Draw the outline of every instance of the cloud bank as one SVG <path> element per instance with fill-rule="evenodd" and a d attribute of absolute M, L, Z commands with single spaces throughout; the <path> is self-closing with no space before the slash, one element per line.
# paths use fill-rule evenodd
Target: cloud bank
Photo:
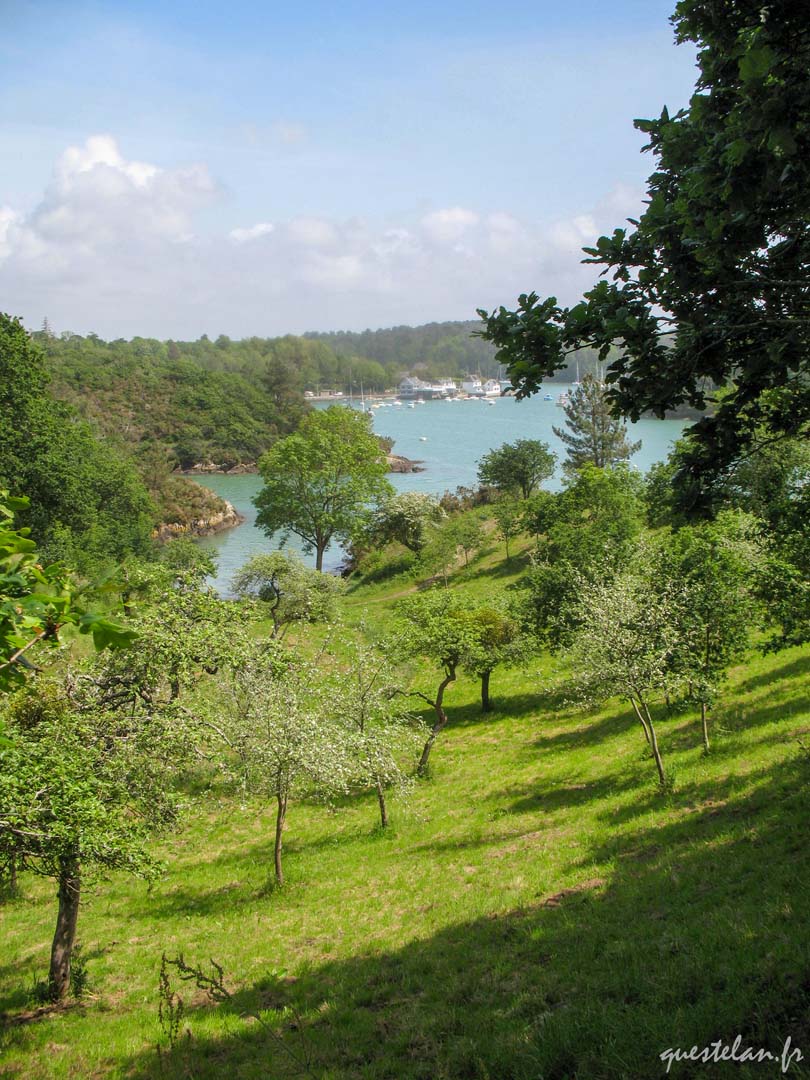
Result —
<path fill-rule="evenodd" d="M 570 303 L 594 281 L 594 267 L 582 267 L 580 248 L 640 209 L 640 191 L 613 189 L 598 207 L 587 207 L 571 220 L 559 220 L 539 206 L 532 222 L 506 212 L 450 205 L 384 222 L 356 218 L 341 221 L 309 216 L 277 221 L 272 214 L 272 191 L 261 220 L 212 230 L 210 221 L 224 220 L 230 212 L 226 196 L 203 163 L 173 170 L 124 158 L 113 136 L 101 133 L 63 151 L 39 202 L 28 215 L 0 204 L 0 292 L 3 308 L 37 327 L 45 315 L 55 328 L 112 337 L 137 335 L 182 338 L 224 332 L 234 337 L 296 333 L 309 329 L 350 329 L 474 317 L 475 307 L 511 304 L 519 293 L 533 289 Z"/>

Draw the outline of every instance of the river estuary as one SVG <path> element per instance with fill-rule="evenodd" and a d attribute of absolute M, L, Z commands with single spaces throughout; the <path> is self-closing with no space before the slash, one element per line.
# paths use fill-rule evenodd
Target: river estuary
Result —
<path fill-rule="evenodd" d="M 552 425 L 562 426 L 566 416 L 556 404 L 557 395 L 570 388 L 554 383 L 547 389 L 553 400 L 544 400 L 544 393 L 520 402 L 510 396 L 483 400 L 429 401 L 411 408 L 407 405 L 385 405 L 373 411 L 375 433 L 394 439 L 394 453 L 423 462 L 424 472 L 390 475 L 390 481 L 397 490 L 415 490 L 438 494 L 477 483 L 477 461 L 491 449 L 520 438 L 540 439 L 548 443 L 561 462 L 565 454 L 560 440 L 553 434 Z M 256 528 L 252 498 L 262 486 L 258 475 L 211 475 L 194 478 L 232 503 L 247 520 L 242 526 L 205 538 L 199 542 L 218 557 L 218 574 L 211 584 L 225 595 L 234 572 L 252 555 L 279 546 Z M 632 459 L 632 465 L 642 472 L 664 458 L 689 421 L 644 419 L 629 427 L 632 440 L 642 439 L 642 446 Z M 326 555 L 324 569 L 336 569 L 342 559 L 342 550 L 335 545 Z M 560 468 L 548 487 L 553 490 L 561 486 Z M 288 547 L 300 551 L 300 543 L 292 536 Z"/>

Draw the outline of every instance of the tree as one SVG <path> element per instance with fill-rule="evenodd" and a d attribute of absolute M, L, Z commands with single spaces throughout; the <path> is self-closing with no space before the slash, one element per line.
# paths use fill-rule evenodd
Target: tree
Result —
<path fill-rule="evenodd" d="M 662 541 L 651 577 L 653 589 L 672 600 L 676 635 L 668 669 L 684 689 L 686 700 L 699 704 L 704 752 L 708 754 L 710 746 L 707 714 L 716 699 L 719 687 L 730 665 L 744 655 L 754 629 L 760 621 L 757 587 L 762 558 L 756 520 L 742 512 L 724 511 L 716 521 L 682 528 Z"/>
<path fill-rule="evenodd" d="M 444 525 L 442 531 L 450 544 L 453 544 L 456 551 L 460 548 L 463 554 L 465 567 L 469 566 L 470 556 L 480 549 L 484 541 L 484 532 L 482 523 L 475 513 L 465 512 L 456 515 Z"/>
<path fill-rule="evenodd" d="M 697 43 L 700 74 L 689 108 L 671 116 L 665 108 L 657 120 L 636 121 L 657 161 L 648 182 L 646 208 L 640 219 L 602 239 L 585 253 L 613 279 L 600 281 L 574 308 L 560 308 L 554 296 L 541 301 L 535 293 L 520 296 L 516 310 L 478 311 L 486 325 L 482 335 L 494 343 L 520 397 L 538 391 L 542 379 L 564 366 L 567 352 L 583 346 L 595 347 L 603 360 L 615 344 L 620 349 L 607 368 L 608 395 L 616 412 L 636 419 L 648 410 L 659 416 L 683 402 L 699 410 L 712 403 L 715 409 L 691 427 L 678 481 L 682 504 L 688 512 L 700 509 L 710 500 L 714 478 L 733 461 L 771 439 L 807 432 L 810 421 L 810 323 L 807 316 L 807 292 L 810 281 L 810 230 L 807 195 L 810 185 L 810 29 L 805 8 L 791 0 L 747 0 L 719 6 L 707 0 L 680 0 L 673 18 L 677 40 Z"/>
<path fill-rule="evenodd" d="M 627 460 L 641 448 L 641 442 L 628 442 L 625 423 L 611 415 L 610 406 L 603 384 L 592 374 L 584 374 L 581 384 L 574 388 L 564 408 L 568 432 L 553 426 L 554 434 L 566 445 L 567 457 L 563 467 L 565 474 L 571 478 L 584 464 L 591 464 L 597 467 L 609 467 Z"/>
<path fill-rule="evenodd" d="M 265 605 L 273 622 L 272 638 L 283 639 L 292 624 L 298 622 L 330 622 L 337 615 L 337 599 L 342 591 L 342 580 L 336 577 L 308 567 L 294 554 L 279 552 L 252 556 L 234 575 L 232 587 L 236 596 L 257 599 Z"/>
<path fill-rule="evenodd" d="M 640 550 L 632 567 L 622 571 L 609 580 L 592 581 L 582 580 L 578 584 L 579 623 L 573 645 L 572 657 L 579 680 L 579 690 L 585 699 L 599 702 L 619 694 L 628 700 L 644 732 L 646 741 L 653 754 L 661 788 L 666 788 L 668 784 L 651 709 L 654 698 L 665 694 L 670 683 L 670 660 L 675 648 L 677 602 L 652 587 L 649 562 Z"/>
<path fill-rule="evenodd" d="M 329 692 L 331 688 L 315 666 L 289 654 L 282 655 L 277 648 L 255 651 L 222 686 L 220 696 L 209 707 L 206 722 L 227 752 L 221 763 L 226 772 L 237 781 L 247 794 L 275 802 L 274 874 L 277 885 L 285 883 L 282 860 L 283 836 L 290 799 L 306 795 L 324 797 L 348 791 L 356 772 L 353 742 L 346 722 L 335 717 Z"/>
<path fill-rule="evenodd" d="M 50 998 L 57 1001 L 67 996 L 83 883 L 92 869 L 121 870 L 152 878 L 159 868 L 149 849 L 150 837 L 173 826 L 178 811 L 169 782 L 187 753 L 182 715 L 175 710 L 157 710 L 133 699 L 122 709 L 111 699 L 103 675 L 104 662 L 98 661 L 82 668 L 71 669 L 61 682 L 41 680 L 17 692 L 6 712 L 10 740 L 0 748 L 0 862 L 6 867 L 19 867 L 56 880 L 58 887 L 58 907 L 48 981 Z"/>
<path fill-rule="evenodd" d="M 316 555 L 316 569 L 322 570 L 324 552 L 332 539 L 347 542 L 368 522 L 372 507 L 394 492 L 387 480 L 387 463 L 372 432 L 370 416 L 341 406 L 333 406 L 325 410 L 314 410 L 306 416 L 297 432 L 278 442 L 259 460 L 259 470 L 265 485 L 254 501 L 258 509 L 257 524 L 270 536 L 281 531 L 283 541 L 291 533 L 298 536 Z"/>
<path fill-rule="evenodd" d="M 132 553 L 147 555 L 150 551 L 154 508 L 134 466 L 109 445 L 102 445 L 71 407 L 48 396 L 48 375 L 41 349 L 28 335 L 19 320 L 0 314 L 0 485 L 25 494 L 29 503 L 19 513 L 20 521 L 31 530 L 47 559 L 66 562 L 84 572 L 95 572 L 100 564 L 116 563 Z"/>
<path fill-rule="evenodd" d="M 450 684 L 456 680 L 458 669 L 475 646 L 475 634 L 471 619 L 459 616 L 469 614 L 469 604 L 448 589 L 432 589 L 420 595 L 405 599 L 399 606 L 401 617 L 399 646 L 405 656 L 425 657 L 439 667 L 441 677 L 437 688 L 432 696 L 419 691 L 412 691 L 434 710 L 435 719 L 421 753 L 417 770 L 421 776 L 427 773 L 430 754 L 437 737 L 449 722 L 444 706 L 444 695 Z"/>
<path fill-rule="evenodd" d="M 376 646 L 360 645 L 351 647 L 346 661 L 338 665 L 331 678 L 331 693 L 332 711 L 338 721 L 348 725 L 352 742 L 357 774 L 356 783 L 373 786 L 377 794 L 381 827 L 386 829 L 389 823 L 386 790 L 393 785 L 402 793 L 408 793 L 412 785 L 411 769 L 427 736 L 426 727 L 407 707 L 388 657 L 387 642 Z"/>
<path fill-rule="evenodd" d="M 438 525 L 444 518 L 444 512 L 434 496 L 423 492 L 408 491 L 394 494 L 379 507 L 371 524 L 370 535 L 373 542 L 384 545 L 393 542 L 400 543 L 414 553 L 420 554 L 429 538 L 431 526 Z"/>
<path fill-rule="evenodd" d="M 586 464 L 563 491 L 553 494 L 541 492 L 528 501 L 524 517 L 527 527 L 538 537 L 531 569 L 522 582 L 524 623 L 554 650 L 567 645 L 579 620 L 578 592 L 580 580 L 607 580 L 630 562 L 643 524 L 642 481 L 638 475 L 622 465 L 607 470 Z"/>
<path fill-rule="evenodd" d="M 490 681 L 493 671 L 503 664 L 514 664 L 527 657 L 533 649 L 532 637 L 522 631 L 518 620 L 500 606 L 490 605 L 481 605 L 468 612 L 461 612 L 455 617 L 469 620 L 471 633 L 463 660 L 463 666 L 481 680 L 481 704 L 482 712 L 492 711 L 492 701 L 490 695 Z"/>
<path fill-rule="evenodd" d="M 507 497 L 498 499 L 492 507 L 492 513 L 495 520 L 497 533 L 505 543 L 507 562 L 510 558 L 510 541 L 523 532 L 523 505 L 518 501 Z"/>
<path fill-rule="evenodd" d="M 512 493 L 519 492 L 523 498 L 528 498 L 544 481 L 553 475 L 556 459 L 546 444 L 538 440 L 520 439 L 512 444 L 505 444 L 484 456 L 479 463 L 478 478 L 481 483 L 494 487 L 503 492 Z"/>

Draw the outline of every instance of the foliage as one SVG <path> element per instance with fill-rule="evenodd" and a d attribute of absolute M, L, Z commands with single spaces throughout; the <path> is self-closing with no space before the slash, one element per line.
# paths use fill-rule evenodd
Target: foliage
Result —
<path fill-rule="evenodd" d="M 338 405 L 308 414 L 297 433 L 282 440 L 261 458 L 259 465 L 264 487 L 254 500 L 258 509 L 257 524 L 270 536 L 280 531 L 284 540 L 291 532 L 301 538 L 308 549 L 316 551 L 316 569 L 322 569 L 324 551 L 332 540 L 348 541 L 366 526 L 374 504 L 389 496 L 393 490 L 387 480 L 387 463 L 371 430 L 371 416 Z"/>
<path fill-rule="evenodd" d="M 629 442 L 627 438 L 627 428 L 622 421 L 612 416 L 604 385 L 594 375 L 586 374 L 579 385 L 574 387 L 563 409 L 569 431 L 553 427 L 554 434 L 566 445 L 567 457 L 563 467 L 566 475 L 573 476 L 584 464 L 591 464 L 597 467 L 610 467 L 627 460 L 641 448 L 641 441 Z"/>
<path fill-rule="evenodd" d="M 521 296 L 516 311 L 479 312 L 487 325 L 483 335 L 494 343 L 520 395 L 537 392 L 542 378 L 562 366 L 567 351 L 586 344 L 599 349 L 603 358 L 614 343 L 621 349 L 607 370 L 610 398 L 617 412 L 636 418 L 649 409 L 658 415 L 684 401 L 699 409 L 714 400 L 716 410 L 691 427 L 683 467 L 677 477 L 683 506 L 688 510 L 703 504 L 715 475 L 762 439 L 806 431 L 810 418 L 810 393 L 807 375 L 810 340 L 806 300 L 810 254 L 807 195 L 810 184 L 810 32 L 803 6 L 784 0 L 764 5 L 751 1 L 724 7 L 722 18 L 707 0 L 680 0 L 673 19 L 678 40 L 697 43 L 700 74 L 689 108 L 671 116 L 665 108 L 657 120 L 636 121 L 657 160 L 648 184 L 646 210 L 630 231 L 620 228 L 585 252 L 613 281 L 601 280 L 574 308 L 560 309 L 554 297 L 541 301 L 535 293 Z"/>
<path fill-rule="evenodd" d="M 186 753 L 180 717 L 146 707 L 121 709 L 109 695 L 93 664 L 84 669 L 71 671 L 63 681 L 43 681 L 18 691 L 6 711 L 10 743 L 0 749 L 0 861 L 57 880 L 59 908 L 51 958 L 49 986 L 51 996 L 58 1001 L 68 993 L 82 881 L 92 869 L 119 869 L 145 877 L 154 876 L 159 866 L 150 851 L 149 838 L 174 824 L 177 808 L 167 782 Z"/>
<path fill-rule="evenodd" d="M 389 652 L 397 653 L 396 645 L 390 650 L 384 642 L 376 646 L 352 644 L 346 656 L 330 674 L 328 698 L 335 721 L 347 725 L 354 764 L 354 786 L 371 787 L 376 791 L 382 828 L 389 825 L 386 789 L 393 786 L 401 796 L 408 796 L 413 790 L 413 768 L 428 732 L 423 722 L 411 712 L 401 691 L 400 681 L 389 659 Z"/>
<path fill-rule="evenodd" d="M 757 597 L 758 578 L 762 571 L 763 557 L 755 518 L 738 512 L 725 511 L 713 522 L 680 529 L 663 540 L 657 551 L 650 577 L 651 592 L 671 598 L 676 637 L 669 667 L 683 697 L 701 707 L 704 748 L 708 753 L 709 739 L 706 713 L 716 700 L 720 685 L 732 664 L 744 655 L 754 630 L 763 621 Z"/>
<path fill-rule="evenodd" d="M 538 440 L 520 439 L 512 444 L 504 444 L 485 455 L 479 463 L 478 478 L 481 483 L 495 488 L 506 493 L 519 493 L 524 499 L 529 497 L 544 481 L 553 475 L 556 458 L 545 443 Z"/>
<path fill-rule="evenodd" d="M 395 493 L 379 507 L 370 526 L 369 535 L 370 542 L 383 545 L 393 542 L 400 543 L 414 553 L 419 554 L 427 542 L 431 526 L 439 524 L 444 516 L 444 512 L 435 497 L 429 494 L 415 491 L 408 491 Z"/>
<path fill-rule="evenodd" d="M 47 559 L 64 561 L 82 571 L 94 572 L 133 553 L 148 554 L 154 509 L 134 467 L 110 447 L 101 444 L 71 408 L 47 396 L 48 379 L 43 357 L 18 320 L 0 314 L 0 474 L 0 484 L 25 494 L 30 501 L 20 515 L 23 524 L 31 529 Z"/>
<path fill-rule="evenodd" d="M 577 688 L 583 700 L 600 701 L 620 695 L 630 702 L 652 750 L 662 789 L 668 786 L 651 711 L 653 701 L 664 696 L 671 683 L 671 659 L 676 647 L 679 606 L 672 596 L 651 587 L 650 564 L 640 550 L 632 567 L 624 569 L 608 580 L 578 580 L 578 627 L 572 648 L 572 657 L 577 676 Z"/>
<path fill-rule="evenodd" d="M 155 471 L 164 462 L 169 468 L 189 469 L 207 461 L 228 468 L 243 462 L 253 462 L 278 439 L 294 430 L 306 411 L 301 383 L 294 366 L 295 359 L 269 340 L 250 339 L 236 343 L 223 338 L 221 345 L 204 339 L 193 343 L 162 342 L 144 338 L 106 342 L 94 335 L 63 334 L 59 337 L 36 332 L 33 337 L 44 351 L 54 396 L 70 404 L 105 437 L 138 460 L 151 491 L 159 491 Z"/>
<path fill-rule="evenodd" d="M 245 794 L 276 802 L 276 827 L 274 849 L 274 869 L 276 884 L 283 885 L 282 838 L 290 799 L 308 794 L 325 798 L 349 790 L 355 771 L 353 749 L 346 724 L 334 715 L 328 686 L 315 666 L 301 658 L 267 647 L 253 652 L 226 680 L 206 722 L 225 752 L 220 758 L 224 771 L 238 782 Z"/>
<path fill-rule="evenodd" d="M 239 597 L 249 597 L 260 601 L 266 606 L 273 623 L 273 637 L 283 638 L 291 625 L 298 622 L 332 622 L 337 616 L 337 599 L 343 590 L 343 583 L 340 578 L 309 568 L 295 554 L 280 552 L 253 555 L 237 572 L 232 581 L 233 592 Z"/>
<path fill-rule="evenodd" d="M 78 626 L 80 632 L 92 634 L 96 648 L 127 646 L 135 636 L 135 632 L 122 626 L 100 612 L 94 612 L 87 606 L 91 590 L 79 588 L 68 571 L 60 564 L 43 564 L 36 544 L 30 538 L 28 529 L 17 530 L 13 527 L 14 513 L 27 508 L 28 500 L 11 498 L 5 491 L 0 491 L 0 693 L 23 681 L 27 673 L 35 669 L 31 662 L 31 650 L 42 643 L 53 646 L 58 644 L 60 630 L 66 625 Z"/>
<path fill-rule="evenodd" d="M 718 518 L 725 509 L 736 509 L 755 515 L 758 520 L 763 549 L 757 581 L 761 600 L 765 606 L 769 621 L 778 631 L 769 639 L 768 648 L 782 648 L 810 640 L 810 536 L 806 524 L 810 517 L 810 447 L 804 439 L 785 439 L 767 446 L 748 457 L 741 458 L 717 477 L 711 491 L 711 509 Z M 648 476 L 645 495 L 650 523 L 654 526 L 670 523 L 676 527 L 683 524 L 684 518 L 673 498 L 673 478 L 683 466 L 688 449 L 679 441 L 666 461 L 655 465 Z"/>
<path fill-rule="evenodd" d="M 530 500 L 524 515 L 525 524 L 538 537 L 532 567 L 521 584 L 523 620 L 551 647 L 557 649 L 567 644 L 577 623 L 579 580 L 606 580 L 629 561 L 643 525 L 642 483 L 638 475 L 622 465 L 608 470 L 585 465 L 564 491 L 553 494 L 542 493 Z"/>
<path fill-rule="evenodd" d="M 511 558 L 509 549 L 510 541 L 520 535 L 524 528 L 523 519 L 523 505 L 520 501 L 504 497 L 495 502 L 492 507 L 492 515 L 496 524 L 496 532 L 506 545 L 506 559 Z"/>

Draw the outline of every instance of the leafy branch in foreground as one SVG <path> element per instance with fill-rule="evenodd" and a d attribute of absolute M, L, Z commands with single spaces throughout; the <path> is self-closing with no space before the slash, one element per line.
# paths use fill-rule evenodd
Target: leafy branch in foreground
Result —
<path fill-rule="evenodd" d="M 135 630 L 120 625 L 105 615 L 88 609 L 89 589 L 80 587 L 67 569 L 59 563 L 43 564 L 37 544 L 30 538 L 30 529 L 14 529 L 14 514 L 28 506 L 28 499 L 11 497 L 6 491 L 0 491 L 0 693 L 25 681 L 25 675 L 34 668 L 31 657 L 40 645 L 58 646 L 60 630 L 67 625 L 76 626 L 81 633 L 90 634 L 97 649 L 124 647 L 136 638 Z"/>
<path fill-rule="evenodd" d="M 520 397 L 538 392 L 542 381 L 566 365 L 568 354 L 584 346 L 597 349 L 607 365 L 608 393 L 616 414 L 636 419 L 648 410 L 659 416 L 684 403 L 700 411 L 711 403 L 715 408 L 689 429 L 685 459 L 676 480 L 685 510 L 704 509 L 718 474 L 765 439 L 807 432 L 810 421 L 810 229 L 807 194 L 810 184 L 810 26 L 804 6 L 791 0 L 726 4 L 719 18 L 717 5 L 703 0 L 681 0 L 672 19 L 678 41 L 697 43 L 700 75 L 688 108 L 671 116 L 665 107 L 657 120 L 635 120 L 657 161 L 647 184 L 646 208 L 640 218 L 585 249 L 586 261 L 601 266 L 611 280 L 601 280 L 571 309 L 531 292 L 521 295 L 515 309 L 478 310 L 485 326 L 480 335 L 494 344 Z"/>

